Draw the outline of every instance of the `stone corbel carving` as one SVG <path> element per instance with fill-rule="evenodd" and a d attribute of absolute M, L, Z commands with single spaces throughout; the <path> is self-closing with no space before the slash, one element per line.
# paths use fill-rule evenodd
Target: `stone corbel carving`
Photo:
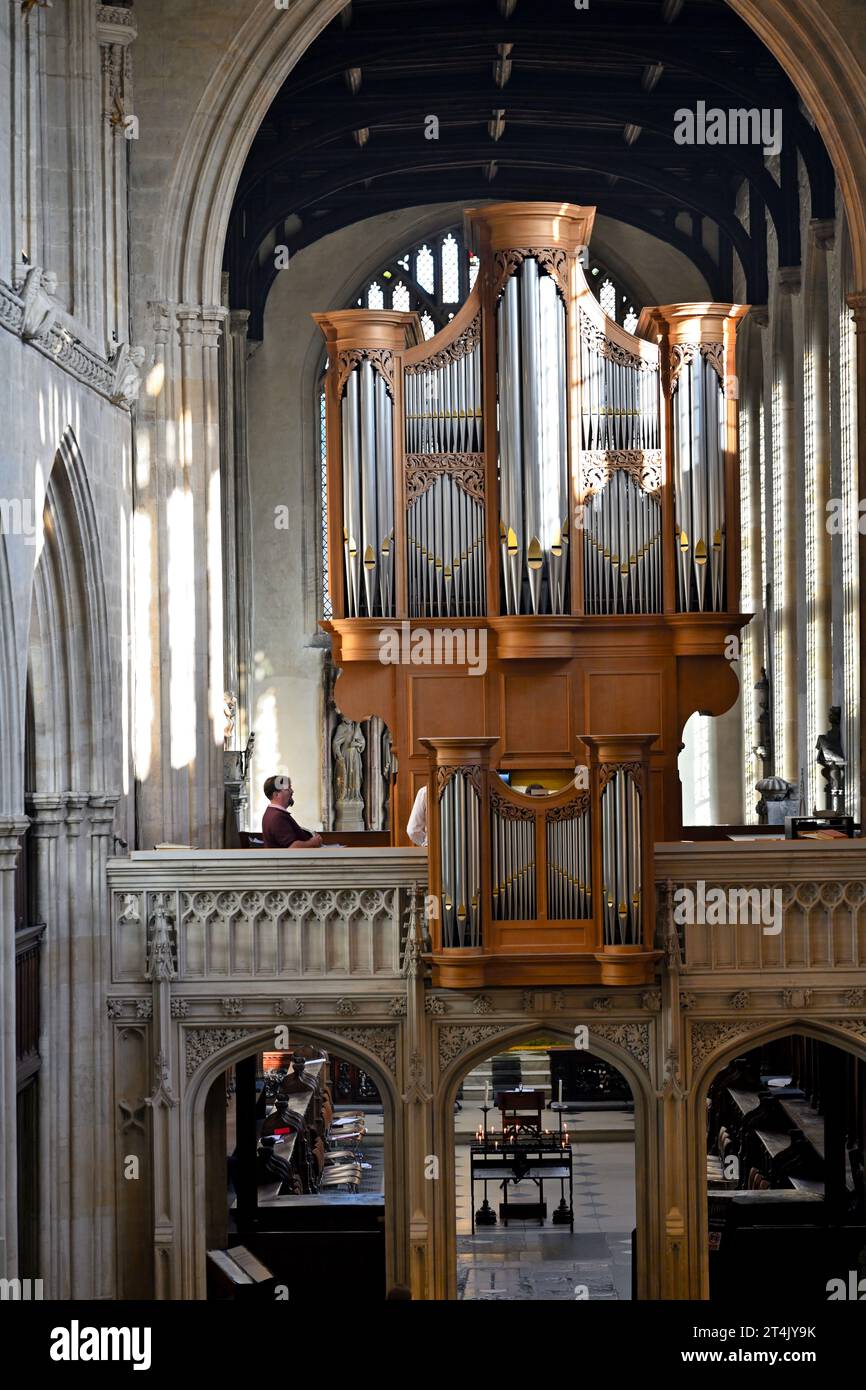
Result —
<path fill-rule="evenodd" d="M 45 271 L 39 265 L 28 268 L 20 291 L 23 303 L 23 317 L 21 335 L 25 342 L 48 337 L 53 329 L 59 309 L 59 305 L 54 298 L 57 288 L 57 278 L 54 273 Z"/>
<path fill-rule="evenodd" d="M 110 398 L 113 404 L 129 408 L 137 402 L 141 386 L 142 376 L 141 370 L 145 357 L 145 347 L 121 344 L 111 362 L 114 372 L 113 390 Z"/>

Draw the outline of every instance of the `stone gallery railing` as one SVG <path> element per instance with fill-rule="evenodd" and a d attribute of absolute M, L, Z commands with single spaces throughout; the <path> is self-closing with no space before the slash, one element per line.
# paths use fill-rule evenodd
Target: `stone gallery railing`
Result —
<path fill-rule="evenodd" d="M 395 979 L 401 975 L 401 955 L 413 885 L 418 886 L 420 909 L 427 882 L 427 852 L 417 849 L 324 849 L 316 851 L 169 851 L 138 853 L 108 862 L 108 875 L 112 901 L 112 979 L 116 983 L 150 979 L 154 937 L 170 941 L 172 977 L 185 982 L 250 982 L 286 979 Z"/>
<path fill-rule="evenodd" d="M 758 839 L 745 842 L 713 841 L 656 844 L 654 856 L 656 882 L 659 895 L 659 930 L 673 916 L 682 949 L 682 971 L 691 975 L 755 972 L 808 972 L 818 984 L 820 975 L 832 972 L 854 974 L 858 981 L 851 991 L 862 999 L 866 970 L 866 844 L 863 840 L 813 841 L 774 841 Z"/>

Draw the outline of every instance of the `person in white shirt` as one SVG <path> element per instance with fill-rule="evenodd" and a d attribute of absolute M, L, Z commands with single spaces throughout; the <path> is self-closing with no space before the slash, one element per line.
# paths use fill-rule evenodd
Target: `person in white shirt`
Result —
<path fill-rule="evenodd" d="M 427 787 L 425 783 L 419 790 L 415 798 L 407 825 L 407 834 L 412 842 L 418 846 L 427 846 Z"/>

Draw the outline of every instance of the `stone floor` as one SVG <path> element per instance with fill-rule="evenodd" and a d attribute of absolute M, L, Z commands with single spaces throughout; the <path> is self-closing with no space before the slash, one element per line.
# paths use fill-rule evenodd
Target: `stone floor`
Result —
<path fill-rule="evenodd" d="M 580 1142 L 574 1144 L 574 1231 L 551 1224 L 553 1185 L 548 1186 L 548 1218 L 542 1227 L 535 1221 L 511 1221 L 506 1229 L 500 1224 L 471 1232 L 468 1144 L 458 1142 L 456 1170 L 457 1190 L 458 1298 L 498 1301 L 515 1300 L 538 1301 L 586 1299 L 625 1300 L 631 1298 L 631 1233 L 634 1227 L 634 1148 L 631 1142 L 618 1138 L 601 1142 Z M 491 1186 L 489 1193 L 490 1204 L 498 1211 L 499 1193 Z M 475 1202 L 480 1203 L 482 1189 L 479 1184 Z"/>

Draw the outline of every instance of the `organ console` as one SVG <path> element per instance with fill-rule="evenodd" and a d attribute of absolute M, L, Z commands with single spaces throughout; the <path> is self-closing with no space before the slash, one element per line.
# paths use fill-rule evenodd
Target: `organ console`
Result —
<path fill-rule="evenodd" d="M 684 723 L 695 710 L 722 714 L 739 690 L 724 647 L 748 618 L 739 612 L 739 492 L 735 347 L 744 306 L 706 302 L 645 308 L 633 335 L 603 313 L 583 274 L 580 252 L 590 242 L 595 209 L 567 204 L 502 202 L 466 212 L 467 238 L 480 259 L 476 285 L 448 327 L 426 342 L 416 314 L 360 309 L 314 315 L 330 351 L 326 388 L 329 565 L 337 704 L 353 720 L 379 715 L 390 729 L 400 769 L 391 821 L 398 843 L 419 785 L 427 782 L 431 888 L 441 907 L 432 934 L 434 979 L 441 986 L 525 981 L 639 983 L 653 973 L 652 841 L 682 834 L 678 755 Z M 539 799 L 506 786 L 503 779 L 554 782 L 561 789 Z"/>

